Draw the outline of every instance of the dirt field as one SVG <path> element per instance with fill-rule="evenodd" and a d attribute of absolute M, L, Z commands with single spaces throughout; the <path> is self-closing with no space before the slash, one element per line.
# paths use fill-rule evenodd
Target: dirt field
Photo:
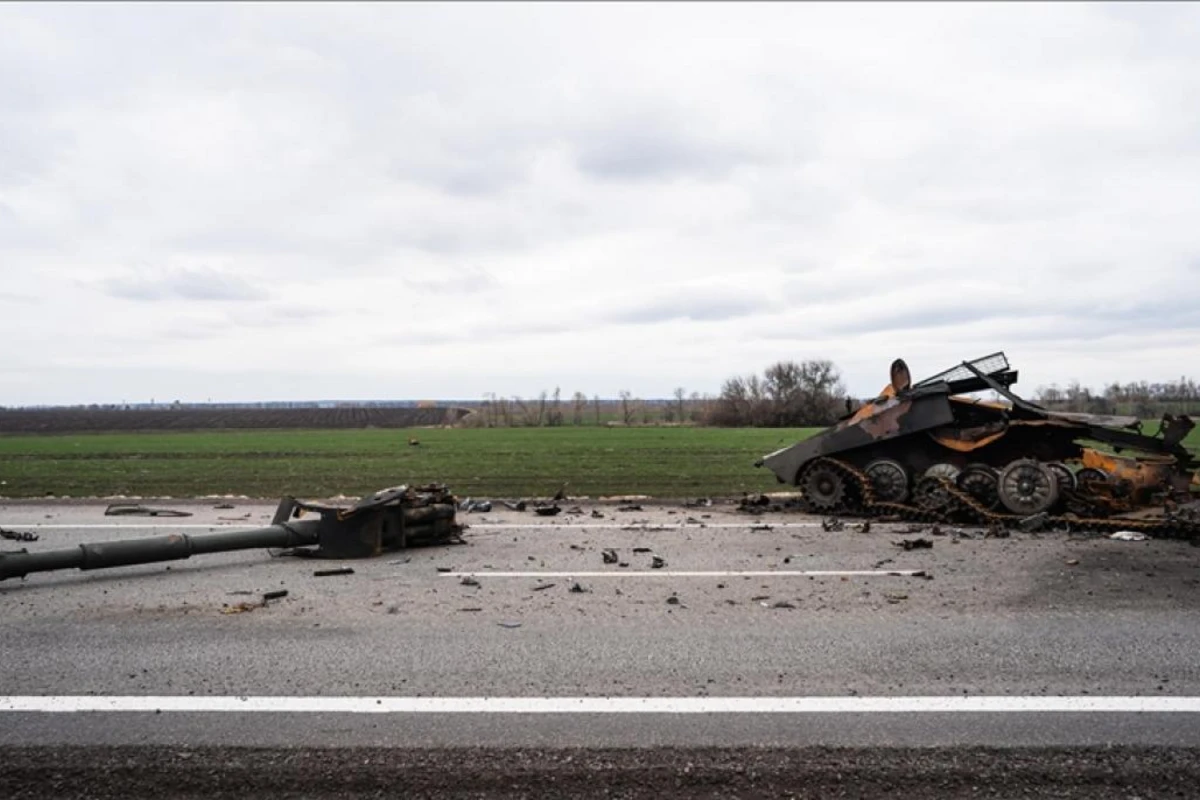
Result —
<path fill-rule="evenodd" d="M 28 410 L 0 410 L 0 433 L 63 433 L 113 431 L 252 429 L 328 429 L 405 428 L 455 423 L 467 413 L 465 409 L 441 407 L 433 408 L 371 408 L 175 409 L 166 407 L 160 410 L 139 409 L 133 410 L 76 409 Z"/>

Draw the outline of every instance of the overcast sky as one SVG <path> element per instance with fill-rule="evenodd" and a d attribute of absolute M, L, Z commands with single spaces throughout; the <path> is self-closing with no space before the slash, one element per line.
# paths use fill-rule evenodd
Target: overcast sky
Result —
<path fill-rule="evenodd" d="M 831 358 L 856 395 L 876 393 L 899 355 L 919 378 L 962 360 L 1005 349 L 1029 395 L 1041 384 L 1200 376 L 1200 4 L 472 4 L 54 5 L 0 3 L 0 405 L 169 400 L 461 398 L 553 392 L 666 397 L 677 387 L 715 394 L 723 380 L 786 359 Z"/>

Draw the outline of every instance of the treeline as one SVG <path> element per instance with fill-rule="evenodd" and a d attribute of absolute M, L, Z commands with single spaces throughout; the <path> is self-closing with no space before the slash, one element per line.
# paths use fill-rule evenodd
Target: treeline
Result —
<path fill-rule="evenodd" d="M 780 361 L 766 368 L 762 375 L 735 376 L 726 380 L 707 420 L 708 424 L 719 426 L 784 427 L 826 426 L 832 424 L 849 409 L 852 403 L 846 396 L 839 370 L 830 360 Z"/>
<path fill-rule="evenodd" d="M 543 391 L 535 398 L 505 397 L 490 393 L 481 402 L 463 404 L 474 411 L 460 423 L 468 427 L 555 427 L 567 425 L 695 425 L 729 427 L 802 427 L 831 425 L 845 412 L 849 404 L 838 368 L 829 360 L 809 360 L 804 362 L 782 361 L 771 365 L 760 375 L 737 376 L 727 379 L 716 397 L 676 387 L 671 398 L 649 400 L 636 397 L 630 391 L 620 391 L 616 400 L 576 392 L 567 399 L 558 387 L 553 392 Z"/>
<path fill-rule="evenodd" d="M 542 391 L 537 397 L 527 399 L 520 396 L 505 397 L 490 393 L 479 403 L 467 405 L 475 411 L 461 422 L 469 427 L 547 427 L 593 425 L 613 425 L 704 424 L 712 409 L 714 398 L 695 392 L 688 393 L 684 388 L 677 388 L 670 399 L 643 399 L 626 390 L 619 392 L 618 399 L 603 399 L 597 395 L 590 397 L 578 391 L 567 399 L 557 386 L 553 392 Z"/>
<path fill-rule="evenodd" d="M 1200 414 L 1200 385 L 1185 376 L 1176 381 L 1160 382 L 1139 381 L 1122 384 L 1115 382 L 1108 385 L 1100 392 L 1073 382 L 1061 389 L 1057 384 L 1038 387 L 1034 398 L 1040 405 L 1053 410 L 1102 414 L 1115 414 L 1135 416 L 1145 419 L 1161 417 L 1163 413 L 1180 414 Z"/>

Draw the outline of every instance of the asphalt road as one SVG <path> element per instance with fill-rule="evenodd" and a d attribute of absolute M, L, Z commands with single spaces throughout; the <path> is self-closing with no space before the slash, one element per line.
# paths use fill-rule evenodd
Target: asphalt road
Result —
<path fill-rule="evenodd" d="M 132 795 L 175 774 L 194 796 L 219 796 L 258 774 L 264 796 L 287 796 L 291 771 L 311 772 L 307 796 L 368 793 L 401 779 L 412 792 L 454 796 L 535 795 L 547 784 L 584 797 L 605 787 L 618 796 L 641 785 L 669 795 L 864 796 L 902 786 L 911 795 L 1025 796 L 1073 787 L 1092 796 L 1163 796 L 1200 771 L 1200 715 L 1189 712 L 1052 712 L 1020 710 L 1027 697 L 1200 698 L 1197 625 L 1200 549 L 1175 541 L 1130 542 L 1049 532 L 990 539 L 978 531 L 910 531 L 902 524 L 824 532 L 815 518 L 783 513 L 750 518 L 726 508 L 649 507 L 640 512 L 581 502 L 581 513 L 545 519 L 510 511 L 468 515 L 467 545 L 413 550 L 370 561 L 317 562 L 250 551 L 92 573 L 62 572 L 0 583 L 0 697 L 634 698 L 995 697 L 1014 700 L 1004 712 L 788 713 L 427 713 L 146 711 L 32 712 L 0 709 L 0 796 L 69 796 L 77 781 L 104 775 L 113 796 Z M 214 509 L 211 502 L 185 506 L 194 516 L 178 519 L 103 517 L 103 504 L 0 504 L 0 528 L 39 533 L 35 544 L 0 543 L 0 549 L 47 548 L 168 531 L 266 525 L 274 505 L 238 502 L 233 509 Z M 932 548 L 904 550 L 897 541 L 926 537 Z M 114 764 L 138 764 L 137 778 L 120 779 Z M 314 570 L 341 566 L 354 574 L 315 578 Z M 286 589 L 288 596 L 259 606 L 263 592 Z M 1005 763 L 1008 782 L 985 779 Z M 45 769 L 63 777 L 50 792 Z M 604 563 L 607 548 L 617 550 L 619 564 Z M 105 796 L 100 782 L 79 796 Z"/>

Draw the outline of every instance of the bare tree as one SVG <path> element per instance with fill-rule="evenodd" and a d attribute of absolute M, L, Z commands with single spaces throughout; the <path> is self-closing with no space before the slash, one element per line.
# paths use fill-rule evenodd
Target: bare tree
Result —
<path fill-rule="evenodd" d="M 673 394 L 677 419 L 681 422 L 685 421 L 685 389 L 682 387 L 677 387 Z"/>
<path fill-rule="evenodd" d="M 573 425 L 578 426 L 582 424 L 584 410 L 588 402 L 586 396 L 582 392 L 576 391 L 573 396 L 572 400 L 573 404 Z"/>
<path fill-rule="evenodd" d="M 624 424 L 628 425 L 632 423 L 634 410 L 631 404 L 632 394 L 627 390 L 623 390 L 619 392 L 619 396 L 621 403 L 623 420 Z"/>
<path fill-rule="evenodd" d="M 595 414 L 595 423 L 598 427 L 601 423 L 601 402 L 598 394 L 594 395 L 593 402 Z"/>
<path fill-rule="evenodd" d="M 727 379 L 707 416 L 708 423 L 718 425 L 791 426 L 826 425 L 836 420 L 844 404 L 844 389 L 836 367 L 828 360 L 811 360 L 798 363 L 789 361 L 775 363 L 766 369 L 761 379 L 756 375 Z"/>

